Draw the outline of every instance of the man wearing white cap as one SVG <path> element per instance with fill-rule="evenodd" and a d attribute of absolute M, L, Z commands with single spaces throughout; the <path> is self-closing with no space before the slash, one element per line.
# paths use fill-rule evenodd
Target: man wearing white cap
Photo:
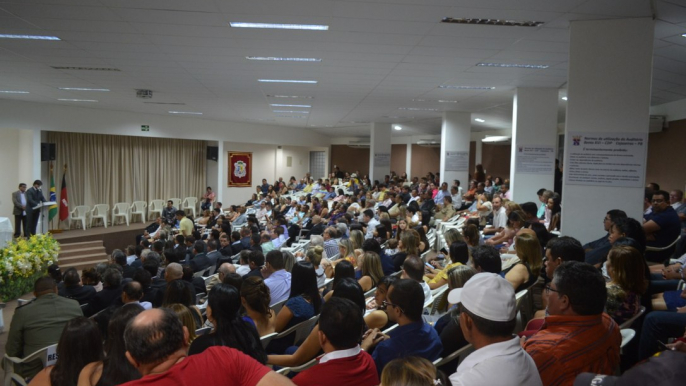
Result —
<path fill-rule="evenodd" d="M 454 374 L 449 377 L 453 386 L 471 385 L 528 386 L 543 386 L 535 362 L 521 347 L 519 339 L 512 334 L 516 323 L 516 305 L 513 287 L 499 275 L 491 273 L 479 273 L 470 278 L 462 289 L 454 289 L 449 293 L 448 300 L 450 304 L 459 304 L 461 312 L 459 322 L 461 329 L 466 340 L 473 345 L 476 350 L 461 363 Z"/>

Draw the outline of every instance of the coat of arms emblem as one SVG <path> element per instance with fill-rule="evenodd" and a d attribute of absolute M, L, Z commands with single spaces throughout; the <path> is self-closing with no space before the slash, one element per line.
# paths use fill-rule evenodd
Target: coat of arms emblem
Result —
<path fill-rule="evenodd" d="M 238 178 L 243 178 L 247 175 L 246 164 L 244 161 L 238 161 L 234 163 L 234 176 Z"/>

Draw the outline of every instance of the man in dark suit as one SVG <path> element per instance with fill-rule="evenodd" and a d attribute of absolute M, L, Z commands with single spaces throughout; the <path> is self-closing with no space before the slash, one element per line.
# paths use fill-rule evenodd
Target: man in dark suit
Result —
<path fill-rule="evenodd" d="M 72 267 L 66 270 L 63 276 L 64 287 L 58 291 L 58 295 L 67 298 L 73 299 L 79 302 L 80 305 L 89 304 L 96 295 L 96 291 L 94 287 L 89 285 L 82 285 L 78 271 Z"/>
<path fill-rule="evenodd" d="M 202 271 L 206 269 L 210 266 L 210 260 L 204 252 L 203 254 L 204 247 L 204 243 L 201 241 L 196 241 L 194 244 L 192 253 L 194 253 L 190 260 L 191 261 L 186 263 L 193 269 L 193 272 L 197 272 Z"/>
<path fill-rule="evenodd" d="M 127 264 L 127 257 L 123 251 L 117 249 L 113 252 L 112 256 L 114 260 L 114 263 L 120 265 L 122 269 L 122 275 L 124 279 L 131 279 L 135 272 L 135 268 Z"/>
<path fill-rule="evenodd" d="M 13 209 L 13 214 L 15 218 L 15 230 L 14 237 L 17 238 L 21 236 L 23 230 L 24 237 L 28 237 L 27 226 L 26 212 L 27 202 L 27 198 L 25 193 L 26 189 L 26 183 L 20 183 L 18 191 L 12 193 Z"/>
<path fill-rule="evenodd" d="M 241 239 L 240 239 L 243 249 L 249 249 L 251 246 L 251 242 L 250 244 L 251 238 L 252 233 L 250 229 L 251 228 L 245 227 L 241 229 L 240 233 Z"/>
<path fill-rule="evenodd" d="M 215 266 L 218 260 L 218 259 L 222 257 L 221 253 L 217 250 L 218 244 L 217 240 L 209 240 L 207 243 L 207 248 L 208 252 L 207 254 L 207 258 L 209 261 L 210 266 Z"/>
<path fill-rule="evenodd" d="M 97 292 L 92 301 L 84 312 L 85 316 L 91 316 L 103 310 L 111 305 L 115 300 L 120 298 L 122 290 L 121 284 L 122 280 L 122 275 L 118 268 L 107 268 L 103 275 L 103 289 L 99 292 Z"/>
<path fill-rule="evenodd" d="M 40 212 L 40 208 L 34 210 L 33 208 L 39 204 L 46 201 L 41 191 L 42 181 L 38 180 L 35 180 L 32 187 L 26 191 L 26 197 L 27 203 L 26 207 L 28 230 L 28 236 L 36 234 Z"/>

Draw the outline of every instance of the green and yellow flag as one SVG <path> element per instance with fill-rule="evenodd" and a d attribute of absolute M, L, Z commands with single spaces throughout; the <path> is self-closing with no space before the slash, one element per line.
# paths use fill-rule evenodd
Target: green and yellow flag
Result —
<path fill-rule="evenodd" d="M 49 197 L 49 201 L 53 202 L 57 202 L 56 195 L 56 189 L 55 185 L 53 171 L 51 166 L 50 171 L 50 184 Z M 58 206 L 59 205 L 55 204 L 49 207 L 49 221 L 51 221 L 58 213 Z"/>

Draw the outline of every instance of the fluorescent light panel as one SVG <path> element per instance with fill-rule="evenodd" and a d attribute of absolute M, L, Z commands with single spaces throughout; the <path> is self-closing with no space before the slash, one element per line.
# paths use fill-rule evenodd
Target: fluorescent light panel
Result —
<path fill-rule="evenodd" d="M 246 59 L 250 60 L 265 61 L 283 61 L 306 62 L 321 62 L 322 60 L 323 59 L 317 58 L 304 58 L 282 57 L 264 57 L 250 56 L 246 56 Z"/>
<path fill-rule="evenodd" d="M 441 23 L 473 24 L 483 25 L 504 26 L 534 27 L 541 26 L 545 22 L 535 21 L 520 21 L 512 20 L 490 19 L 466 18 L 454 18 L 449 17 L 442 19 Z"/>
<path fill-rule="evenodd" d="M 495 89 L 495 87 L 485 86 L 470 86 L 450 85 L 440 85 L 439 88 L 448 89 L 470 90 L 491 90 Z"/>
<path fill-rule="evenodd" d="M 515 68 L 538 69 L 545 69 L 549 67 L 548 65 L 523 64 L 501 63 L 478 63 L 477 66 L 488 67 L 492 67 Z"/>
<path fill-rule="evenodd" d="M 196 112 L 180 111 L 168 111 L 168 113 L 173 114 L 180 114 L 197 115 L 201 115 L 204 113 L 200 112 Z"/>
<path fill-rule="evenodd" d="M 561 98 L 562 100 L 567 101 L 568 99 L 569 98 L 565 96 Z"/>
<path fill-rule="evenodd" d="M 291 98 L 310 99 L 314 99 L 314 97 L 312 96 L 298 96 L 280 95 L 267 95 L 267 97 L 272 98 Z"/>
<path fill-rule="evenodd" d="M 5 90 L 0 90 L 0 93 L 9 94 L 29 94 L 29 92 L 27 91 L 23 91 Z"/>
<path fill-rule="evenodd" d="M 43 40 L 60 41 L 61 39 L 55 36 L 51 36 L 31 35 L 22 35 L 4 34 L 0 34 L 0 38 L 11 39 L 18 39 L 39 40 Z"/>
<path fill-rule="evenodd" d="M 297 119 L 307 118 L 304 116 L 297 116 L 281 115 L 277 115 L 277 117 L 284 118 L 299 118 Z"/>
<path fill-rule="evenodd" d="M 319 82 L 315 80 L 288 80 L 268 79 L 258 79 L 259 82 L 268 83 L 295 83 L 312 84 L 316 84 Z"/>
<path fill-rule="evenodd" d="M 98 102 L 98 100 L 82 99 L 57 99 L 60 101 L 81 102 Z"/>
<path fill-rule="evenodd" d="M 402 127 L 399 125 L 393 125 L 394 130 L 398 131 L 402 130 Z"/>
<path fill-rule="evenodd" d="M 230 26 L 234 28 L 246 28 L 269 29 L 277 29 L 300 30 L 320 30 L 324 31 L 329 29 L 328 25 L 297 24 L 286 24 L 264 23 L 238 22 L 229 22 Z"/>
<path fill-rule="evenodd" d="M 486 122 L 485 121 L 484 119 L 478 118 L 473 119 L 477 122 L 482 123 Z"/>
<path fill-rule="evenodd" d="M 429 102 L 448 103 L 458 103 L 458 101 L 454 100 L 444 100 L 438 99 L 440 100 L 426 99 L 412 99 L 412 101 L 421 102 Z"/>
<path fill-rule="evenodd" d="M 303 111 L 285 110 L 273 110 L 274 113 L 296 113 L 305 114 L 309 114 L 309 112 L 307 111 Z"/>
<path fill-rule="evenodd" d="M 439 109 L 427 108 L 418 108 L 406 107 L 402 107 L 397 109 L 400 109 L 398 110 L 416 111 L 439 111 Z"/>
<path fill-rule="evenodd" d="M 57 88 L 61 90 L 76 91 L 93 91 L 104 92 L 108 92 L 111 90 L 104 88 L 81 88 L 63 87 L 62 87 Z"/>
<path fill-rule="evenodd" d="M 307 108 L 311 108 L 311 105 L 302 105 L 284 104 L 270 104 L 270 106 L 277 107 L 290 107 Z"/>
<path fill-rule="evenodd" d="M 482 139 L 482 142 L 502 142 L 507 141 L 511 138 L 508 136 L 487 136 L 487 137 Z"/>

